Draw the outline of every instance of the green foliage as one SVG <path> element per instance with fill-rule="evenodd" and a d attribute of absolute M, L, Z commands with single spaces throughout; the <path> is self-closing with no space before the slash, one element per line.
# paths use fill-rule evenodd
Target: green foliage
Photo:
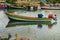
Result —
<path fill-rule="evenodd" d="M 42 2 L 39 3 L 41 4 L 39 5 L 44 6 L 44 3 Z"/>
<path fill-rule="evenodd" d="M 13 4 L 16 4 L 14 3 L 18 0 L 6 0 L 6 2 Z"/>
<path fill-rule="evenodd" d="M 52 3 L 60 3 L 60 0 L 46 0 L 47 2 Z"/>

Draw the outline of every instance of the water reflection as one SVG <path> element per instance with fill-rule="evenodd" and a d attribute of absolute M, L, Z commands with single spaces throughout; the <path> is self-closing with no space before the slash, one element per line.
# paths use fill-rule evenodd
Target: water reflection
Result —
<path fill-rule="evenodd" d="M 48 24 L 48 28 L 50 29 L 56 24 L 58 23 L 56 22 L 55 22 L 51 24 Z"/>
<path fill-rule="evenodd" d="M 42 24 L 37 24 L 39 25 L 36 27 L 41 28 L 43 27 Z"/>
<path fill-rule="evenodd" d="M 43 25 L 49 26 L 47 27 L 50 29 L 56 24 L 58 23 L 56 22 L 52 23 L 50 22 L 46 23 L 48 22 L 43 23 L 45 22 L 11 22 L 6 26 L 9 27 L 13 27 L 18 26 L 22 26 L 27 25 L 25 26 L 32 25 L 37 25 L 37 28 L 41 28 L 39 29 L 43 28 Z"/>

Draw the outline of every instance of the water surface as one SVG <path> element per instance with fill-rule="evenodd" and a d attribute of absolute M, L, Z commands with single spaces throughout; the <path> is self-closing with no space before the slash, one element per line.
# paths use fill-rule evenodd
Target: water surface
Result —
<path fill-rule="evenodd" d="M 49 23 L 51 24 L 47 23 L 42 23 L 38 22 L 40 23 L 28 22 L 15 22 L 17 21 L 9 23 L 9 25 L 4 29 L 0 29 L 0 34 L 1 32 L 0 36 L 2 33 L 2 37 L 8 37 L 7 33 L 8 34 L 9 32 L 12 36 L 13 37 L 14 37 L 16 33 L 20 36 L 18 37 L 23 37 L 23 36 L 27 37 L 31 40 L 60 40 L 60 10 L 41 10 L 34 12 L 36 13 L 40 13 L 41 12 L 46 15 L 44 16 L 46 16 L 50 13 L 57 14 L 57 23 Z M 25 12 L 24 10 L 23 12 Z M 22 11 L 21 12 L 22 14 Z"/>

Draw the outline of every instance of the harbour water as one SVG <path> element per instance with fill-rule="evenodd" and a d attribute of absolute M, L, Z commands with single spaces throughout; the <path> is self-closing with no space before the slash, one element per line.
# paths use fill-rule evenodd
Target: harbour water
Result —
<path fill-rule="evenodd" d="M 30 39 L 31 40 L 60 40 L 60 10 L 40 10 L 35 13 L 38 13 L 43 12 L 46 17 L 49 13 L 52 13 L 57 15 L 57 22 L 51 23 L 52 24 L 47 23 L 35 22 L 15 22 L 17 21 L 13 22 L 13 20 L 10 21 L 6 28 L 2 29 L 0 29 L 0 36 L 3 38 L 7 38 L 9 33 L 10 34 L 12 35 L 12 38 L 15 38 L 15 34 L 17 33 L 19 37 L 26 37 Z"/>

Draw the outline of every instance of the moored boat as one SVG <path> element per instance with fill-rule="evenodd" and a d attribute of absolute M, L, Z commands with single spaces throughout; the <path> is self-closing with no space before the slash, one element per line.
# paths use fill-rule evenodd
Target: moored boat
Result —
<path fill-rule="evenodd" d="M 0 9 L 5 9 L 5 5 L 2 3 L 0 3 Z"/>
<path fill-rule="evenodd" d="M 42 6 L 41 9 L 53 10 L 60 10 L 60 7 L 56 6 L 54 7 L 46 6 Z"/>
<path fill-rule="evenodd" d="M 26 8 L 22 7 L 18 7 L 7 5 L 7 9 L 15 9 L 26 10 Z"/>
<path fill-rule="evenodd" d="M 24 16 L 16 14 L 15 14 L 12 12 L 7 12 L 6 15 L 7 13 L 8 17 L 12 18 L 12 19 L 25 21 L 34 22 L 48 22 L 52 20 L 53 19 L 49 18 L 44 17 L 46 18 L 41 18 L 28 16 Z"/>
<path fill-rule="evenodd" d="M 7 3 L 6 6 L 7 4 L 7 9 L 15 9 L 24 10 L 28 10 L 29 11 L 34 10 L 34 11 L 41 8 L 40 7 L 39 4 L 40 6 L 39 2 L 40 3 L 39 1 L 35 2 L 31 2 L 27 1 L 28 2 L 23 1 L 25 2 L 22 1 L 20 2 L 16 2 L 15 4 L 11 4 L 6 2 Z"/>

